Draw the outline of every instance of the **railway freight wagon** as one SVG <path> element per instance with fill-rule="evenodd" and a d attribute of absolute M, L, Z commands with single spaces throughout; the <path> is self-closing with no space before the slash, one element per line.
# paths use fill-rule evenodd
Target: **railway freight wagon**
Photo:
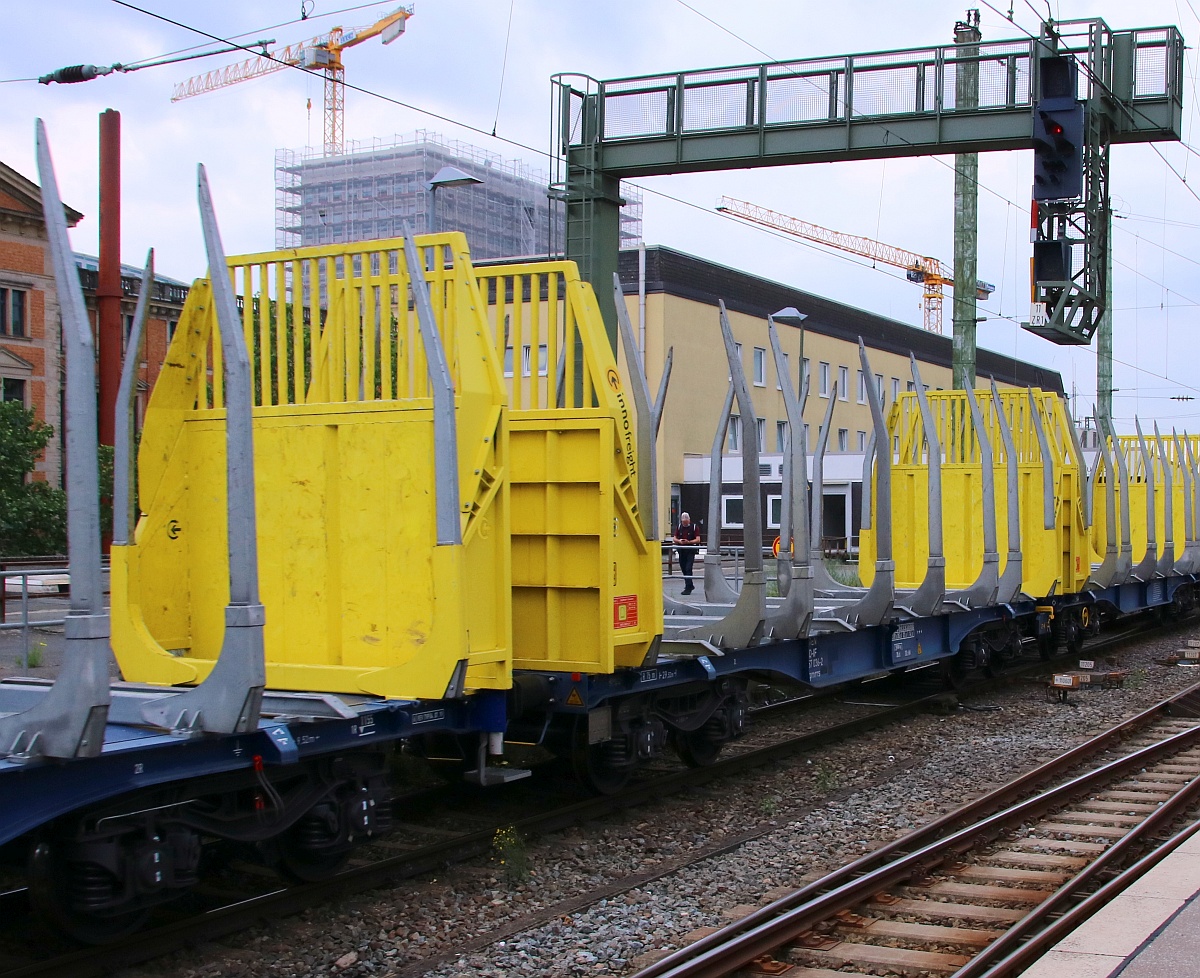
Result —
<path fill-rule="evenodd" d="M 888 502 L 882 508 L 878 493 L 865 497 L 859 571 L 866 584 L 873 583 L 877 564 L 877 521 L 883 516 L 906 545 L 895 550 L 895 585 L 901 594 L 940 593 L 941 606 L 1015 608 L 1032 601 L 1037 614 L 1000 619 L 965 636 L 955 667 L 994 666 L 1020 657 L 1031 644 L 1045 658 L 1058 651 L 1078 652 L 1085 635 L 1098 629 L 1104 617 L 1151 608 L 1178 614 L 1192 610 L 1200 561 L 1197 453 L 1193 438 L 1153 436 L 1111 436 L 1103 439 L 1089 472 L 1074 425 L 1060 397 L 1038 390 L 924 392 L 914 369 L 916 391 L 902 394 L 890 408 L 886 429 L 889 457 L 870 459 L 878 486 L 880 465 L 888 469 Z"/>
<path fill-rule="evenodd" d="M 786 535 L 771 594 L 759 546 L 750 546 L 740 587 L 706 565 L 703 601 L 664 602 L 655 514 L 655 433 L 663 401 L 651 399 L 616 282 L 626 382 L 606 338 L 594 294 L 570 262 L 474 268 L 457 232 L 225 259 L 203 171 L 199 199 L 211 275 L 195 282 L 149 404 L 136 460 L 130 426 L 144 301 L 135 316 L 117 409 L 111 615 L 101 602 L 93 346 L 44 133 L 39 128 L 39 166 L 66 344 L 72 600 L 63 665 L 56 682 L 0 681 L 0 847 L 9 861 L 24 861 L 38 914 L 80 940 L 102 940 L 138 927 L 152 908 L 197 883 L 205 846 L 230 840 L 255 847 L 286 876 L 308 880 L 335 873 L 355 846 L 387 830 L 393 811 L 389 757 L 398 748 L 451 756 L 471 782 L 492 787 L 531 773 L 501 762 L 506 742 L 535 743 L 569 759 L 591 789 L 618 790 L 643 761 L 668 748 L 689 764 L 708 764 L 745 726 L 752 682 L 784 678 L 815 689 L 937 664 L 958 671 L 1071 648 L 1105 616 L 1151 608 L 1180 612 L 1192 606 L 1199 508 L 1179 486 L 1199 487 L 1190 441 L 1133 459 L 1131 443 L 1115 441 L 1088 478 L 1061 401 L 1040 392 L 925 395 L 914 367 L 916 394 L 884 409 L 868 384 L 876 453 L 866 477 L 862 588 L 839 585 L 825 573 L 810 511 L 803 435 L 788 443 L 782 505 Z M 729 381 L 722 426 L 736 402 L 744 426 L 753 431 L 753 405 L 724 309 L 705 329 L 727 349 Z M 747 540 L 762 536 L 756 441 L 743 439 Z M 802 432 L 799 403 L 770 324 L 791 431 Z M 811 496 L 820 500 L 825 437 L 818 438 Z M 125 681 L 107 682 L 113 653 Z M 151 293 L 151 262 L 139 294 Z"/>

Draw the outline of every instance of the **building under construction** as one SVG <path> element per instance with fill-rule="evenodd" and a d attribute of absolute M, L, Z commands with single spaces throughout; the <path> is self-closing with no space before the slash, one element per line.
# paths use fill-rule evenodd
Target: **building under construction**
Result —
<path fill-rule="evenodd" d="M 322 156 L 319 150 L 278 150 L 276 156 L 276 246 L 289 248 L 401 236 L 404 221 L 418 233 L 452 229 L 466 233 L 473 258 L 484 259 L 558 254 L 562 251 L 564 221 L 562 204 L 549 194 L 549 178 L 518 161 L 505 161 L 496 153 L 420 130 L 412 136 L 350 144 L 350 151 L 340 156 Z M 642 202 L 636 188 L 624 186 L 626 202 L 621 212 L 621 246 L 636 247 L 642 236 Z M 479 182 L 430 190 L 429 183 L 443 166 L 454 166 Z"/>

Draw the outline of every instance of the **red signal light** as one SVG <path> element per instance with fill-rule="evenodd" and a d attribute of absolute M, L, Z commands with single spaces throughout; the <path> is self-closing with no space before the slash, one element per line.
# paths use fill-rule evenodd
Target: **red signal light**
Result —
<path fill-rule="evenodd" d="M 1060 136 L 1063 134 L 1064 130 L 1063 126 L 1054 120 L 1046 120 L 1046 128 L 1048 133 L 1053 136 Z"/>

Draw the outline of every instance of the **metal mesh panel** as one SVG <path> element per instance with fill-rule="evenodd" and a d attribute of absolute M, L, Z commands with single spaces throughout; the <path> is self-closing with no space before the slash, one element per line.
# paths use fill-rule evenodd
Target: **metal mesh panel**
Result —
<path fill-rule="evenodd" d="M 938 107 L 937 70 L 936 65 L 926 64 L 921 67 L 924 74 L 924 94 L 921 109 L 927 112 L 934 112 Z"/>
<path fill-rule="evenodd" d="M 669 111 L 673 88 L 631 92 L 617 95 L 607 94 L 604 101 L 604 138 L 612 138 L 665 134 L 669 132 L 668 123 Z"/>
<path fill-rule="evenodd" d="M 642 76 L 626 79 L 611 80 L 604 82 L 604 89 L 606 95 L 659 88 L 673 88 L 676 83 L 676 76 L 672 74 L 661 74 L 663 75 Z"/>
<path fill-rule="evenodd" d="M 576 91 L 571 91 L 569 95 L 568 145 L 577 143 L 582 139 L 583 123 L 583 110 L 585 102 L 583 94 Z"/>
<path fill-rule="evenodd" d="M 1168 91 L 1168 64 L 1166 43 L 1168 34 L 1164 31 L 1148 31 L 1137 34 L 1134 79 L 1134 97 L 1162 96 Z"/>
<path fill-rule="evenodd" d="M 772 124 L 825 121 L 831 119 L 830 102 L 830 87 L 834 84 L 837 88 L 836 106 L 832 118 L 844 117 L 844 73 L 829 72 L 824 74 L 814 75 L 772 77 L 768 79 L 765 115 L 765 123 Z"/>
<path fill-rule="evenodd" d="M 986 59 L 978 63 L 978 106 L 983 107 L 999 107 L 1022 103 L 1028 100 L 1029 75 L 1028 70 L 1028 59 L 1023 59 L 1019 62 L 1010 63 L 1008 59 L 1002 60 Z M 1023 63 L 1024 69 L 1024 98 L 1021 97 L 1020 89 L 1022 78 L 1019 70 Z M 1015 91 L 1010 90 L 1015 85 Z"/>
<path fill-rule="evenodd" d="M 886 68 L 864 71 L 859 69 L 853 77 L 852 105 L 854 114 L 871 116 L 918 112 L 922 107 L 917 103 L 919 70 L 916 65 L 900 68 Z"/>
<path fill-rule="evenodd" d="M 738 81 L 726 83 L 707 83 L 689 86 L 684 90 L 683 131 L 689 131 L 728 128 L 738 128 L 755 125 L 755 92 L 757 77 L 752 81 Z"/>
<path fill-rule="evenodd" d="M 855 69 L 891 67 L 903 69 L 920 62 L 932 62 L 936 60 L 937 50 L 932 48 L 923 50 L 919 49 L 874 54 L 856 55 L 852 58 Z"/>

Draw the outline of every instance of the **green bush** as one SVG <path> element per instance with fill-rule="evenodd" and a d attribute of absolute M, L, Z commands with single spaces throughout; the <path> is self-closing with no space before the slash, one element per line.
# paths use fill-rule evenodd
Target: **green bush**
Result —
<path fill-rule="evenodd" d="M 64 492 L 43 482 L 31 481 L 27 478 L 53 434 L 51 425 L 37 422 L 33 411 L 14 401 L 0 402 L 0 554 L 7 556 L 47 555 L 66 552 L 66 498 Z"/>

